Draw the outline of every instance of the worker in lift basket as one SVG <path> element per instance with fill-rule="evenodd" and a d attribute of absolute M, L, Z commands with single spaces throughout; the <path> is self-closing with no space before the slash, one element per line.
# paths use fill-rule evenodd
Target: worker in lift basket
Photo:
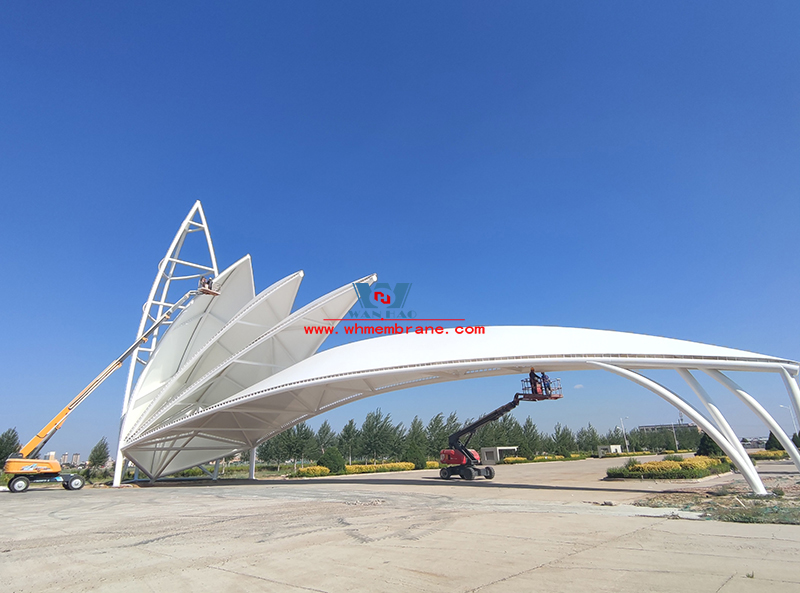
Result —
<path fill-rule="evenodd" d="M 542 387 L 539 376 L 538 378 L 533 367 L 531 367 L 529 375 L 530 379 L 531 393 L 534 394 L 542 394 Z"/>
<path fill-rule="evenodd" d="M 543 386 L 544 395 L 551 396 L 551 381 L 548 375 L 544 371 L 541 374 L 541 379 Z"/>

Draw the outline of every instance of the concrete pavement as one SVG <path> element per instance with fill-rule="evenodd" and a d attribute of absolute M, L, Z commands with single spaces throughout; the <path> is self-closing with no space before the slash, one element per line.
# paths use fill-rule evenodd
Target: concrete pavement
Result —
<path fill-rule="evenodd" d="M 241 484 L 164 485 L 122 489 L 88 488 L 78 492 L 34 488 L 22 495 L 0 494 L 0 514 L 4 525 L 0 554 L 0 577 L 7 591 L 323 591 L 327 592 L 434 591 L 569 591 L 800 592 L 800 526 L 754 525 L 673 519 L 678 509 L 648 509 L 628 504 L 649 494 L 676 487 L 673 483 L 601 482 L 606 467 L 620 460 L 588 460 L 499 467 L 495 481 L 439 481 L 434 470 L 305 480 L 271 480 Z M 706 489 L 742 478 L 730 474 L 695 486 Z M 761 463 L 759 470 L 791 472 L 785 465 Z"/>

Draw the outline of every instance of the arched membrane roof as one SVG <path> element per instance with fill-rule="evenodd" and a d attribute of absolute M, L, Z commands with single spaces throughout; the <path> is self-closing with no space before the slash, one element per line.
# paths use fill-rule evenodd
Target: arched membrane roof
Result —
<path fill-rule="evenodd" d="M 780 372 L 783 367 L 794 376 L 799 372 L 797 362 L 751 352 L 675 339 L 612 331 L 559 327 L 510 326 L 506 327 L 486 327 L 483 335 L 456 334 L 452 328 L 445 334 L 403 334 L 363 340 L 320 352 L 244 389 L 222 401 L 142 433 L 123 448 L 136 461 L 135 452 L 165 452 L 180 449 L 198 450 L 192 464 L 209 461 L 264 441 L 297 423 L 346 403 L 374 395 L 425 384 L 488 376 L 526 373 L 532 367 L 549 372 L 598 369 L 597 362 L 627 369 L 705 369 Z M 186 462 L 141 468 L 154 477 L 190 467 Z"/>

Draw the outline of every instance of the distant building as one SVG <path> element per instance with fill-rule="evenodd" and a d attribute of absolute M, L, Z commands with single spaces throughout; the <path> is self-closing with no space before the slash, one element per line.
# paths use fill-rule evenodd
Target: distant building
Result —
<path fill-rule="evenodd" d="M 701 432 L 700 428 L 696 425 L 692 423 L 681 423 L 675 424 L 669 423 L 671 424 L 647 425 L 639 426 L 638 430 L 643 433 L 648 433 L 664 431 L 672 431 L 673 429 L 684 428 L 690 428 L 696 430 L 697 432 Z"/>
<path fill-rule="evenodd" d="M 68 460 L 69 454 L 70 453 L 66 452 L 62 454 L 60 461 L 61 464 L 64 465 L 66 464 Z"/>
<path fill-rule="evenodd" d="M 74 453 L 72 456 L 72 460 L 71 464 L 74 466 L 78 466 L 80 463 L 80 453 Z"/>
<path fill-rule="evenodd" d="M 767 437 L 756 437 L 748 438 L 744 437 L 740 440 L 744 448 L 759 449 L 763 449 L 766 445 Z"/>
<path fill-rule="evenodd" d="M 601 458 L 609 454 L 622 454 L 622 449 L 621 445 L 613 445 L 598 445 L 598 457 Z"/>
<path fill-rule="evenodd" d="M 44 458 L 46 460 L 55 461 L 56 459 L 56 453 L 55 451 L 51 451 L 46 454 Z"/>

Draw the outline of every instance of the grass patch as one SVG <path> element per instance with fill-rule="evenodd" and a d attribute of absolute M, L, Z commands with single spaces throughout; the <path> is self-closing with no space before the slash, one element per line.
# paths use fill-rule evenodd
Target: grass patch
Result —
<path fill-rule="evenodd" d="M 637 506 L 661 508 L 668 507 L 699 513 L 705 518 L 727 522 L 800 525 L 800 485 L 794 478 L 778 477 L 763 481 L 767 489 L 772 491 L 772 496 L 755 496 L 746 484 L 727 484 L 711 489 L 691 488 L 659 493 L 634 503 Z"/>

